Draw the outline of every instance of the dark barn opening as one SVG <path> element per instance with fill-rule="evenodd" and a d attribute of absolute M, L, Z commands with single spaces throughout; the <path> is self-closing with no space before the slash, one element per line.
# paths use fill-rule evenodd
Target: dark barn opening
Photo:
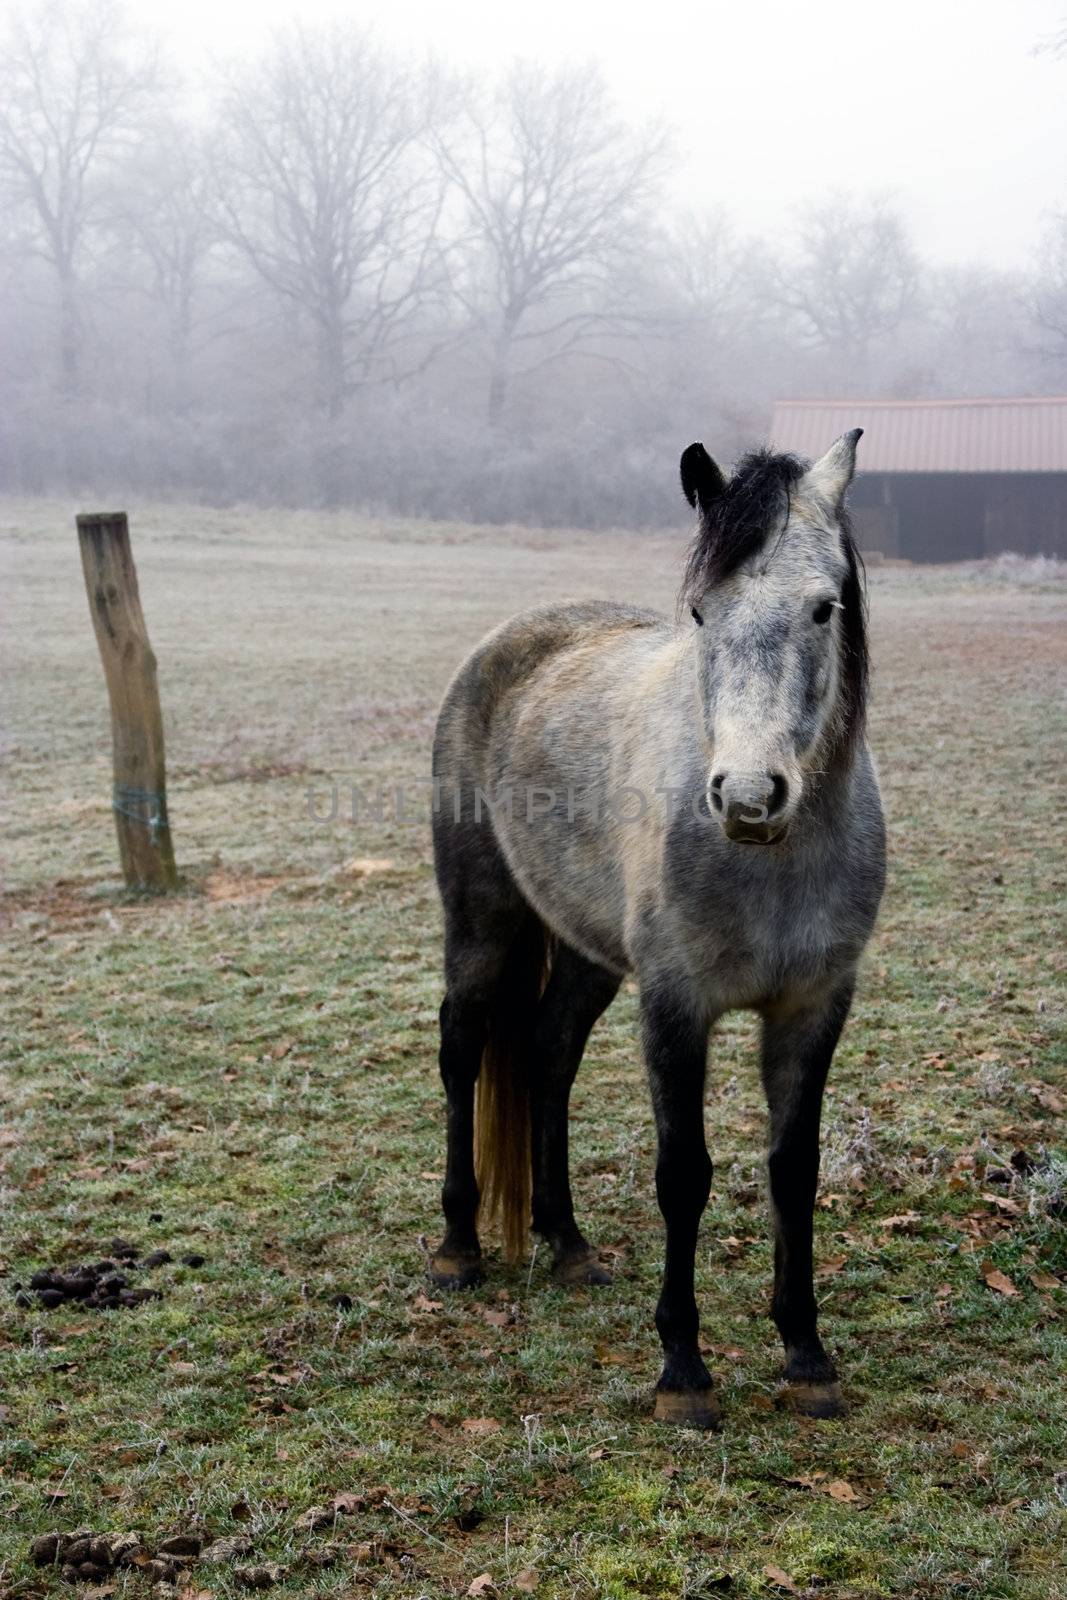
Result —
<path fill-rule="evenodd" d="M 772 430 L 773 447 L 816 458 L 848 427 L 863 426 L 859 472 L 850 498 L 858 540 L 863 550 L 924 563 L 976 559 L 1009 551 L 1027 555 L 1067 556 L 1067 397 L 1032 399 L 939 401 L 786 401 L 776 405 Z"/>

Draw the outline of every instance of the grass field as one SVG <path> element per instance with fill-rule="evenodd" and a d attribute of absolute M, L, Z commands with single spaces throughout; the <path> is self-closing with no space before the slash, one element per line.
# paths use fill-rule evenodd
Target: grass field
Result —
<path fill-rule="evenodd" d="M 268 1582 L 291 1595 L 781 1596 L 1048 1599 L 1067 1596 L 1067 1371 L 1062 940 L 1065 579 L 1034 568 L 874 569 L 870 581 L 876 678 L 871 727 L 889 815 L 891 871 L 883 914 L 831 1081 L 817 1238 L 823 1328 L 853 1407 L 846 1423 L 810 1423 L 776 1410 L 778 1342 L 767 1316 L 771 1256 L 761 1188 L 763 1121 L 749 1018 L 732 1018 L 713 1040 L 706 1116 L 716 1173 L 697 1260 L 704 1335 L 724 1396 L 721 1434 L 672 1433 L 648 1420 L 659 1352 L 651 1318 L 661 1258 L 651 1121 L 637 1050 L 632 985 L 596 1030 L 574 1097 L 573 1142 L 578 1214 L 617 1265 L 614 1289 L 566 1294 L 551 1285 L 543 1255 L 447 1302 L 424 1286 L 424 1237 L 437 1235 L 444 1120 L 435 1063 L 440 931 L 425 825 L 350 817 L 346 790 L 424 778 L 435 707 L 452 668 L 486 627 L 531 601 L 587 593 L 672 605 L 680 538 L 381 524 L 346 516 L 135 507 L 134 542 L 168 724 L 171 818 L 186 887 L 166 902 L 128 899 L 117 883 L 106 703 L 67 504 L 0 502 L 6 652 L 2 1127 L 0 1593 L 69 1594 L 57 1567 L 33 1567 L 30 1544 L 51 1530 L 140 1535 L 133 1563 L 81 1584 L 85 1594 L 231 1596 Z M 163 1298 L 116 1312 L 19 1307 L 13 1286 L 46 1264 L 97 1260 L 115 1234 L 176 1259 L 139 1277 Z M 220 1560 L 161 1559 L 164 1542 L 182 1535 Z"/>

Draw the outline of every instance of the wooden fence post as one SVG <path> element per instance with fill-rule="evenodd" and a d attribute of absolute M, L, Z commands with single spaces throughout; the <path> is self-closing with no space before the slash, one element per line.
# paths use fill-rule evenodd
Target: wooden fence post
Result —
<path fill-rule="evenodd" d="M 110 703 L 113 741 L 113 805 L 122 867 L 127 887 L 169 891 L 177 886 L 177 873 L 166 808 L 164 740 L 155 661 L 145 626 L 125 512 L 78 514 L 76 523 L 90 610 L 104 669 Z"/>

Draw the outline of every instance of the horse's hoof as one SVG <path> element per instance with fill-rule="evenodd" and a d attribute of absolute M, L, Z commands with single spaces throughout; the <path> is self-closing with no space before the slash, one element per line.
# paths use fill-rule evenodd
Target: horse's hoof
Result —
<path fill-rule="evenodd" d="M 656 1390 L 654 1420 L 677 1426 L 705 1430 L 716 1430 L 721 1424 L 721 1410 L 714 1390 L 701 1390 L 673 1391 Z"/>
<path fill-rule="evenodd" d="M 787 1384 L 780 1394 L 780 1406 L 811 1418 L 824 1419 L 842 1418 L 848 1415 L 848 1406 L 843 1397 L 840 1385 L 837 1381 L 821 1382 L 799 1382 Z"/>
<path fill-rule="evenodd" d="M 455 1291 L 477 1286 L 483 1279 L 481 1257 L 458 1257 L 437 1253 L 430 1257 L 429 1274 L 431 1284 L 437 1289 Z"/>
<path fill-rule="evenodd" d="M 555 1281 L 562 1287 L 603 1286 L 611 1286 L 614 1280 L 611 1272 L 602 1265 L 595 1250 L 590 1249 L 586 1254 L 565 1258 L 555 1263 L 552 1270 Z"/>

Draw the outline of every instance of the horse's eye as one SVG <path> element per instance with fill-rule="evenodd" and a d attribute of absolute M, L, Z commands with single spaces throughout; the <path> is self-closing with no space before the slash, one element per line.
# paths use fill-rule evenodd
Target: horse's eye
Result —
<path fill-rule="evenodd" d="M 697 609 L 694 606 L 691 610 L 691 613 L 694 620 L 699 626 L 703 626 L 704 622 L 703 617 Z"/>
<path fill-rule="evenodd" d="M 812 616 L 812 620 L 818 625 L 824 625 L 830 620 L 834 607 L 832 601 L 823 601 L 818 604 L 814 610 Z"/>

